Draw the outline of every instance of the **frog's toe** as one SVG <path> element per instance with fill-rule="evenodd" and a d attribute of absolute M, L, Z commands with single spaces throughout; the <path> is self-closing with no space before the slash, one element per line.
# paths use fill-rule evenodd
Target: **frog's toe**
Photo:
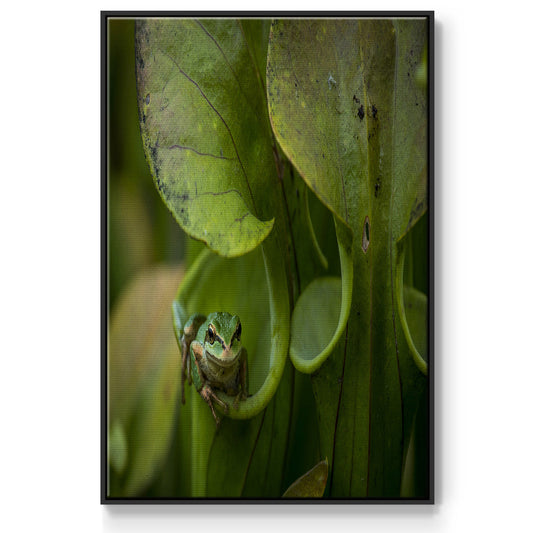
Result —
<path fill-rule="evenodd" d="M 221 399 L 220 399 L 210 386 L 205 386 L 204 389 L 207 396 L 214 401 L 223 409 L 225 414 L 227 414 L 229 409 L 227 404 Z"/>

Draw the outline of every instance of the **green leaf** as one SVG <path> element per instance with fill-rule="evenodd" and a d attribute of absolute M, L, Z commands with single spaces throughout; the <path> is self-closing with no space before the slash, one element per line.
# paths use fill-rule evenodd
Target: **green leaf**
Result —
<path fill-rule="evenodd" d="M 397 311 L 399 301 L 403 296 L 395 281 L 398 269 L 398 243 L 425 211 L 427 202 L 427 100 L 425 91 L 415 82 L 415 73 L 421 60 L 427 36 L 427 25 L 424 19 L 361 19 L 357 20 L 285 20 L 273 22 L 267 68 L 267 90 L 270 118 L 277 139 L 287 156 L 316 195 L 351 231 L 355 242 L 353 249 L 353 288 L 349 318 L 344 332 L 329 356 L 312 376 L 318 412 L 322 456 L 331 457 L 331 472 L 327 490 L 328 495 L 343 497 L 397 497 L 400 492 L 402 466 L 410 435 L 415 404 L 419 396 L 419 383 L 425 379 L 413 363 Z M 306 310 L 296 321 L 299 327 L 304 315 L 317 314 L 321 337 L 333 329 L 334 320 L 328 320 L 320 310 L 318 297 L 310 298 L 305 290 L 301 298 Z M 338 298 L 338 283 L 335 296 L 327 299 L 328 309 Z M 342 283 L 347 285 L 343 268 Z"/>
<path fill-rule="evenodd" d="M 242 341 L 248 352 L 248 372 L 250 397 L 239 403 L 238 408 L 233 407 L 233 398 L 222 393 L 218 394 L 229 406 L 227 417 L 241 420 L 257 417 L 269 403 L 276 392 L 282 376 L 288 351 L 289 325 L 288 293 L 283 265 L 275 248 L 276 242 L 273 234 L 258 249 L 241 257 L 226 259 L 204 250 L 189 270 L 173 305 L 175 329 L 183 317 L 198 312 L 206 315 L 212 312 L 224 310 L 240 316 L 242 327 Z M 236 424 L 224 418 L 219 432 L 215 434 L 215 423 L 208 407 L 195 390 L 191 390 L 187 401 L 193 410 L 186 406 L 184 410 L 191 413 L 192 456 L 191 473 L 193 496 L 207 495 L 208 467 L 211 449 L 215 457 L 226 454 L 228 444 L 236 440 L 227 440 L 233 432 L 226 427 L 235 428 L 235 433 L 242 436 L 232 454 L 226 462 L 213 459 L 216 471 L 222 470 L 232 477 L 235 486 L 227 485 L 224 494 L 232 494 L 241 492 L 243 480 L 227 466 L 236 459 L 240 464 L 250 459 L 254 449 L 246 444 L 254 441 L 258 432 L 257 418 L 247 424 Z M 211 489 L 216 493 L 216 485 Z"/>
<path fill-rule="evenodd" d="M 209 456 L 209 462 L 207 470 L 207 489 L 206 496 L 213 497 L 233 498 L 240 497 L 247 477 L 250 461 L 254 455 L 256 445 L 259 433 L 262 428 L 266 412 L 250 420 L 242 421 L 229 419 L 225 420 L 212 444 Z"/>
<path fill-rule="evenodd" d="M 290 413 L 289 404 L 293 369 L 286 365 L 283 377 L 272 400 L 264 411 L 250 420 L 225 420 L 215 438 L 210 452 L 207 476 L 207 497 L 279 497 L 281 490 L 281 481 L 284 459 L 287 449 L 288 428 Z"/>
<path fill-rule="evenodd" d="M 338 216 L 360 236 L 365 218 L 383 197 L 402 209 L 391 210 L 391 230 L 395 240 L 416 221 L 426 208 L 427 200 L 427 105 L 425 93 L 414 81 L 414 73 L 421 59 L 427 31 L 425 20 L 375 20 L 363 19 L 358 22 L 353 20 L 282 20 L 273 22 L 267 70 L 267 90 L 271 122 L 278 141 L 291 161 L 314 192 Z"/>
<path fill-rule="evenodd" d="M 157 187 L 165 203 L 181 226 L 191 237 L 203 241 L 215 252 L 230 257 L 241 255 L 255 248 L 272 231 L 278 196 L 270 191 L 276 172 L 261 72 L 264 55 L 266 31 L 255 38 L 254 27 L 268 28 L 268 22 L 242 23 L 236 20 L 149 19 L 138 21 L 136 29 L 137 81 L 139 111 L 144 148 Z"/>
<path fill-rule="evenodd" d="M 240 315 L 243 327 L 243 339 L 249 355 L 249 388 L 253 395 L 233 409 L 233 398 L 224 398 L 231 408 L 218 433 L 210 411 L 195 390 L 186 389 L 187 405 L 181 410 L 177 449 L 180 457 L 188 453 L 190 460 L 181 474 L 194 497 L 217 493 L 217 483 L 211 483 L 210 454 L 214 471 L 222 470 L 219 479 L 234 479 L 233 485 L 226 484 L 227 495 L 242 490 L 242 478 L 227 469 L 234 460 L 251 461 L 269 435 L 261 435 L 254 417 L 267 416 L 262 412 L 272 399 L 282 378 L 288 347 L 290 320 L 286 271 L 289 267 L 288 212 L 283 200 L 283 189 L 267 109 L 264 77 L 269 21 L 207 20 L 158 20 L 138 21 L 136 35 L 138 100 L 144 146 L 155 182 L 168 208 L 190 236 L 201 241 L 218 254 L 232 259 L 225 260 L 207 252 L 201 252 L 189 270 L 173 307 L 176 326 L 191 313 L 226 310 Z M 229 461 L 217 462 L 217 449 L 226 449 L 232 433 L 226 427 L 240 427 L 234 433 L 243 435 Z M 283 432 L 288 432 L 287 419 L 277 414 L 275 424 Z M 258 448 L 247 449 L 245 443 L 258 438 Z M 238 424 L 231 419 L 245 419 Z"/>
<path fill-rule="evenodd" d="M 108 361 L 109 398 L 109 461 L 118 476 L 111 476 L 110 495 L 135 496 L 153 479 L 166 455 L 170 443 L 176 412 L 176 399 L 179 386 L 179 356 L 174 337 L 170 309 L 173 296 L 184 273 L 180 268 L 159 267 L 142 273 L 136 278 L 121 296 L 110 321 Z"/>
<path fill-rule="evenodd" d="M 221 392 L 219 397 L 229 405 L 228 417 L 244 419 L 254 416 L 264 409 L 274 394 L 282 375 L 288 348 L 288 323 L 289 317 L 286 284 L 284 287 L 284 274 L 280 273 L 279 263 L 272 254 L 264 253 L 259 249 L 241 257 L 230 259 L 219 258 L 207 250 L 203 251 L 187 274 L 173 305 L 175 319 L 174 323 L 177 337 L 177 317 L 189 316 L 195 312 L 207 315 L 212 312 L 224 310 L 240 316 L 243 332 L 242 341 L 248 352 L 249 397 L 234 408 L 232 399 Z"/>
<path fill-rule="evenodd" d="M 310 470 L 299 478 L 287 489 L 283 495 L 284 498 L 319 498 L 323 496 L 326 485 L 328 474 L 328 461 L 327 458 L 320 462 Z"/>

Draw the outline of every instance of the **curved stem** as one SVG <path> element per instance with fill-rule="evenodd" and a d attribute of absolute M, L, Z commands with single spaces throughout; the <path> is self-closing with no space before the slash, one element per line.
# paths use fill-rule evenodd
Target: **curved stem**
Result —
<path fill-rule="evenodd" d="M 350 314 L 353 286 L 353 259 L 352 255 L 353 245 L 353 236 L 351 230 L 335 218 L 336 231 L 339 251 L 341 270 L 341 308 L 336 331 L 327 345 L 321 352 L 312 358 L 306 357 L 302 357 L 295 345 L 291 344 L 290 349 L 290 357 L 296 369 L 304 373 L 314 373 L 326 361 L 345 329 Z M 302 295 L 297 303 L 293 318 L 297 313 L 298 303 L 301 301 Z M 291 329 L 299 325 L 291 324 Z"/>
<path fill-rule="evenodd" d="M 323 267 L 327 270 L 328 268 L 328 262 L 321 249 L 316 236 L 310 213 L 309 206 L 309 188 L 306 186 L 304 190 L 304 201 L 305 215 L 306 221 L 309 227 L 311 239 L 314 248 Z"/>
<path fill-rule="evenodd" d="M 270 361 L 269 370 L 263 383 L 257 392 L 239 403 L 237 408 L 233 407 L 234 398 L 220 391 L 216 394 L 228 405 L 229 410 L 226 416 L 236 419 L 249 419 L 256 415 L 266 407 L 276 391 L 282 376 L 288 352 L 290 315 L 287 281 L 283 260 L 274 233 L 265 240 L 261 246 L 269 297 L 271 337 Z M 185 304 L 191 292 L 197 290 L 196 284 L 199 278 L 213 254 L 206 248 L 199 255 L 189 270 L 182 283 L 172 307 L 174 330 L 178 339 L 181 337 L 183 326 L 188 317 L 187 310 Z"/>
<path fill-rule="evenodd" d="M 406 255 L 405 244 L 403 243 L 398 245 L 398 251 L 396 264 L 395 283 L 395 291 L 397 295 L 397 310 L 408 347 L 415 363 L 418 368 L 423 374 L 427 376 L 427 362 L 423 359 L 415 345 L 411 335 L 405 311 L 404 296 L 404 283 L 403 279 L 404 275 L 405 255 Z"/>
<path fill-rule="evenodd" d="M 253 417 L 266 407 L 276 391 L 282 376 L 287 356 L 289 344 L 289 334 L 290 314 L 287 281 L 283 260 L 278 248 L 274 233 L 261 244 L 269 295 L 271 338 L 270 366 L 267 376 L 257 393 L 240 402 L 236 410 L 233 406 L 233 399 L 221 393 L 220 397 L 230 406 L 227 416 L 236 419 L 245 419 Z"/>

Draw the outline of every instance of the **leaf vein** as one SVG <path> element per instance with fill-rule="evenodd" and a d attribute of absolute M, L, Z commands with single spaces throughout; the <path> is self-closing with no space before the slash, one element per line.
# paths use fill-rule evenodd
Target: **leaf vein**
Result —
<path fill-rule="evenodd" d="M 213 42 L 222 55 L 232 74 L 236 81 L 240 91 L 246 100 L 250 108 L 253 110 L 254 108 L 248 96 L 243 89 L 240 80 L 227 57 L 221 46 L 217 40 L 205 27 L 198 19 L 194 22 L 196 22 L 202 30 Z M 245 38 L 244 40 L 248 46 Z M 240 27 L 240 21 L 238 21 Z M 242 26 L 241 31 L 242 33 Z"/>
<path fill-rule="evenodd" d="M 233 158 L 229 158 L 224 156 L 218 156 L 214 154 L 202 152 L 199 151 L 194 148 L 181 145 L 177 144 L 175 144 L 167 148 L 170 150 L 175 149 L 176 149 L 192 151 L 198 155 L 203 156 L 207 156 L 212 157 L 217 159 L 228 160 L 233 160 Z"/>
<path fill-rule="evenodd" d="M 220 119 L 221 120 L 229 135 L 235 151 L 238 160 L 245 178 L 255 213 L 257 214 L 257 209 L 247 174 L 238 151 L 236 142 L 229 126 L 219 111 L 215 107 L 204 92 L 197 82 L 188 75 L 180 66 L 175 59 L 164 50 L 160 50 L 162 54 L 169 58 L 174 64 L 182 75 L 198 89 L 202 97 Z"/>

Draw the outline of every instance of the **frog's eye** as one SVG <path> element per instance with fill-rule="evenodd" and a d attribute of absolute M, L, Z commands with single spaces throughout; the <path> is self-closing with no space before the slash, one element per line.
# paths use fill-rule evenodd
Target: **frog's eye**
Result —
<path fill-rule="evenodd" d="M 207 332 L 207 338 L 208 342 L 213 343 L 215 339 L 215 332 L 212 326 L 213 325 L 209 325 Z"/>
<path fill-rule="evenodd" d="M 235 330 L 232 341 L 233 339 L 237 339 L 235 340 L 240 341 L 241 335 L 241 325 L 239 322 Z"/>

